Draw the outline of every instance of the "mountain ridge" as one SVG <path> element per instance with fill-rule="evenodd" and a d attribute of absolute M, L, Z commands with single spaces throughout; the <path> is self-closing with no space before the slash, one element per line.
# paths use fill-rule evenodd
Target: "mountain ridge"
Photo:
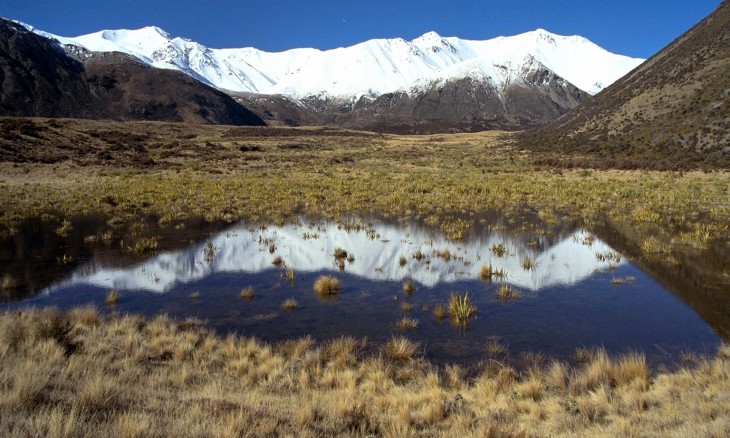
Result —
<path fill-rule="evenodd" d="M 368 40 L 349 47 L 326 50 L 303 48 L 271 53 L 252 48 L 230 49 L 211 49 L 191 40 L 173 36 L 160 28 L 151 26 L 136 30 L 105 30 L 72 38 L 56 36 L 21 23 L 27 30 L 54 40 L 82 64 L 108 53 L 123 53 L 143 64 L 164 71 L 177 71 L 229 95 L 240 105 L 252 111 L 267 124 L 292 126 L 317 125 L 403 134 L 423 134 L 497 129 L 514 130 L 542 125 L 564 114 L 643 61 L 610 53 L 580 36 L 559 36 L 542 29 L 513 36 L 480 41 L 441 36 L 432 31 L 410 41 L 401 38 Z"/>
<path fill-rule="evenodd" d="M 252 48 L 211 49 L 190 39 L 174 37 L 159 27 L 150 26 L 135 30 L 104 30 L 71 38 L 53 35 L 23 24 L 32 31 L 56 39 L 64 45 L 76 45 L 91 51 L 118 51 L 129 54 L 157 67 L 177 69 L 223 90 L 263 94 L 278 94 L 299 98 L 325 95 L 329 97 L 376 97 L 385 93 L 409 90 L 420 83 L 443 79 L 463 79 L 466 73 L 475 73 L 490 79 L 500 88 L 507 83 L 507 79 L 533 58 L 584 91 L 594 94 L 639 64 L 644 60 L 610 53 L 580 36 L 560 36 L 541 29 L 509 37 L 499 37 L 487 40 L 467 40 L 454 37 L 443 37 L 434 32 L 428 32 L 410 41 L 401 38 L 368 40 L 351 46 L 327 50 L 297 48 L 279 52 L 267 52 Z"/>
<path fill-rule="evenodd" d="M 79 49 L 72 51 L 63 48 L 55 41 L 32 32 L 12 21 L 0 19 L 0 116 L 62 117 L 121 120 L 151 120 L 202 123 L 248 124 L 263 125 L 264 121 L 226 94 L 176 71 L 155 69 L 133 57 L 122 53 L 90 53 Z"/>

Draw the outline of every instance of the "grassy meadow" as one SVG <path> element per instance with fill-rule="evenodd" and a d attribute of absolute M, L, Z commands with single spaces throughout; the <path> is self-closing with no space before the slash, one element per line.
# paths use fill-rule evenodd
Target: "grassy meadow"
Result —
<path fill-rule="evenodd" d="M 730 350 L 723 346 L 714 358 L 688 356 L 681 368 L 653 375 L 641 353 L 609 358 L 603 350 L 577 350 L 582 363 L 574 367 L 534 354 L 527 369 L 520 372 L 491 358 L 475 365 L 476 377 L 465 379 L 466 370 L 457 366 L 434 367 L 421 358 L 422 347 L 402 337 L 395 337 L 379 349 L 368 350 L 367 342 L 343 337 L 320 345 L 305 337 L 271 345 L 235 336 L 221 338 L 207 331 L 199 320 L 173 321 L 163 316 L 148 320 L 133 316 L 103 316 L 91 306 L 64 313 L 51 309 L 0 315 L 0 432 L 7 437 L 41 436 L 52 437 L 99 436 L 119 437 L 278 436 L 389 436 L 726 436 L 730 430 L 730 399 L 729 394 Z M 501 345 L 485 345 L 485 352 L 500 354 Z"/>
<path fill-rule="evenodd" d="M 347 338 L 319 344 L 306 337 L 274 345 L 237 337 L 219 338 L 196 321 L 146 320 L 133 316 L 104 316 L 91 307 L 65 313 L 44 309 L 0 315 L 0 430 L 3 436 L 485 436 L 727 436 L 730 432 L 730 351 L 722 346 L 714 357 L 687 357 L 673 370 L 651 370 L 639 352 L 611 358 L 598 349 L 577 352 L 583 363 L 575 368 L 536 354 L 527 370 L 515 370 L 497 359 L 501 346 L 485 343 L 485 361 L 469 373 L 457 366 L 436 367 L 422 359 L 422 347 L 398 336 L 382 347 L 370 348 L 365 341 Z M 663 172 L 639 170 L 558 169 L 538 164 L 541 158 L 515 148 L 508 134 L 496 132 L 415 136 L 381 135 L 323 128 L 246 128 L 150 123 L 117 123 L 73 120 L 3 119 L 0 134 L 0 235 L 12 236 L 21 220 L 37 216 L 57 224 L 57 233 L 67 232 L 74 215 L 101 211 L 113 223 L 132 222 L 138 215 L 156 216 L 161 224 L 173 227 L 189 217 L 232 222 L 243 218 L 264 223 L 286 223 L 303 214 L 338 220 L 351 214 L 422 220 L 458 242 L 476 224 L 479 211 L 498 209 L 515 216 L 526 208 L 535 209 L 546 223 L 568 216 L 592 230 L 609 225 L 624 237 L 623 249 L 638 265 L 678 270 L 684 262 L 710 250 L 725 253 L 730 236 L 730 174 L 726 171 Z M 444 316 L 469 318 L 469 298 L 456 296 L 451 307 L 434 310 Z M 706 280 L 730 290 L 730 267 L 705 271 Z M 324 278 L 314 289 L 321 295 L 337 293 L 339 286 Z M 129 244 L 143 255 L 154 242 L 139 242 Z M 14 278 L 4 278 L 2 291 L 14 288 Z M 404 318 L 402 336 L 415 323 Z M 242 297 L 253 298 L 252 289 L 240 291 Z M 296 300 L 281 306 L 296 309 Z"/>

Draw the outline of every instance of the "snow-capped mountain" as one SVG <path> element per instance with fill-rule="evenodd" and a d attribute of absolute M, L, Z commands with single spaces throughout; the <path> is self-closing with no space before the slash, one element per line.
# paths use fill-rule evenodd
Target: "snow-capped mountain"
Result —
<path fill-rule="evenodd" d="M 429 32 L 411 41 L 400 39 L 375 39 L 351 46 L 326 51 L 304 48 L 272 53 L 253 48 L 212 49 L 190 40 L 172 36 L 156 26 L 134 30 L 107 30 L 71 38 L 53 35 L 23 24 L 29 30 L 43 37 L 57 40 L 70 56 L 82 62 L 89 69 L 101 58 L 108 64 L 110 53 L 117 52 L 161 71 L 179 71 L 203 84 L 225 92 L 269 125 L 322 125 L 374 131 L 412 134 L 496 129 L 513 130 L 545 124 L 563 115 L 644 61 L 613 54 L 578 36 L 559 36 L 541 29 L 510 37 L 501 37 L 484 41 L 470 41 Z M 115 77 L 103 74 L 95 80 L 115 84 Z M 138 112 L 136 107 L 125 111 Z"/>
<path fill-rule="evenodd" d="M 434 32 L 427 33 L 411 41 L 400 39 L 374 39 L 349 47 L 323 51 L 315 49 L 294 49 L 276 53 L 265 52 L 254 48 L 226 49 L 212 49 L 190 40 L 172 36 L 158 27 L 146 27 L 138 30 L 107 30 L 71 38 L 58 36 L 32 29 L 42 35 L 55 38 L 65 45 L 76 45 L 93 52 L 117 51 L 129 54 L 155 67 L 179 70 L 220 89 L 238 92 L 285 95 L 300 99 L 311 96 L 346 97 L 379 96 L 385 93 L 424 88 L 433 82 L 467 78 L 490 81 L 498 90 L 520 80 L 526 73 L 538 67 L 545 67 L 587 93 L 595 94 L 644 61 L 610 53 L 584 38 L 577 36 L 560 36 L 541 29 L 510 37 L 500 37 L 483 41 L 464 40 L 454 37 L 442 37 Z"/>

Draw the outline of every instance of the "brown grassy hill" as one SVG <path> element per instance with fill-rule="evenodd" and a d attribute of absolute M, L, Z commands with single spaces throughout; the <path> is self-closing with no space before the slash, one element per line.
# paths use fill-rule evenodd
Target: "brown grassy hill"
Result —
<path fill-rule="evenodd" d="M 104 110 L 113 120 L 139 120 L 262 126 L 266 125 L 260 118 L 226 94 L 177 71 L 153 68 L 125 54 L 113 53 L 96 53 L 84 59 L 87 79 L 94 93 L 104 101 Z"/>
<path fill-rule="evenodd" d="M 122 120 L 148 120 L 241 125 L 265 125 L 260 118 L 225 94 L 178 72 L 151 68 L 128 56 L 118 53 L 102 53 L 98 54 L 78 53 L 78 59 L 71 58 L 56 42 L 33 33 L 14 22 L 0 19 L 0 115 L 20 116 L 65 117 Z"/>
<path fill-rule="evenodd" d="M 542 154 L 540 159 L 554 164 L 600 167 L 650 167 L 655 168 L 730 167 L 730 1 L 722 2 L 714 12 L 633 71 L 570 113 L 544 127 L 518 135 L 520 146 L 535 151 L 552 153 L 548 159 Z"/>

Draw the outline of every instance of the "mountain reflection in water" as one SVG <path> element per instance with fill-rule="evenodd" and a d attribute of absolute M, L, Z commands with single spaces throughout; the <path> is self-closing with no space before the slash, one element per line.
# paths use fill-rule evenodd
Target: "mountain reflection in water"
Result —
<path fill-rule="evenodd" d="M 18 299 L 1 305 L 6 309 L 48 305 L 69 308 L 90 303 L 106 310 L 152 316 L 163 313 L 176 318 L 198 317 L 219 333 L 236 333 L 272 342 L 309 335 L 321 341 L 347 335 L 369 340 L 375 346 L 397 335 L 404 335 L 422 344 L 425 355 L 435 362 L 475 363 L 486 358 L 488 344 L 498 339 L 512 359 L 527 351 L 536 351 L 570 361 L 578 347 L 604 346 L 609 352 L 645 351 L 651 364 L 675 363 L 684 351 L 705 352 L 717 345 L 721 339 L 692 308 L 595 235 L 564 221 L 547 224 L 533 218 L 508 218 L 498 215 L 480 217 L 461 242 L 450 241 L 442 233 L 417 222 L 398 224 L 378 220 L 337 222 L 300 220 L 299 225 L 265 226 L 244 222 L 220 232 L 202 231 L 210 237 L 197 240 L 193 227 L 172 230 L 161 242 L 174 241 L 179 243 L 146 259 L 135 257 L 118 245 L 91 245 L 52 238 L 42 248 L 47 265 L 38 264 L 36 259 L 19 258 L 24 252 L 22 235 L 15 239 L 15 266 L 32 262 L 37 278 L 45 283 L 30 294 L 18 287 Z M 468 326 L 455 326 L 433 315 L 435 307 L 447 304 L 452 292 L 467 293 L 478 310 Z M 341 293 L 330 299 L 323 299 L 313 292 L 314 281 L 321 275 L 335 276 L 341 283 Z M 56 259 L 61 252 L 75 247 L 74 263 L 60 269 Z M 87 229 L 74 225 L 78 238 L 105 231 L 104 221 Z M 397 324 L 405 316 L 418 321 L 417 327 L 404 332 Z M 118 290 L 119 301 L 112 306 L 104 303 L 108 291 Z M 502 284 L 508 282 L 514 293 L 506 298 L 498 294 Z M 483 266 L 504 274 L 480 279 Z M 296 310 L 286 311 L 281 305 L 291 298 L 298 303 Z M 164 232 L 149 226 L 148 235 Z M 131 237 L 119 232 L 118 243 Z M 413 288 L 404 288 L 405 281 L 413 281 Z M 242 290 L 251 288 L 251 295 L 241 295 Z"/>
<path fill-rule="evenodd" d="M 495 232 L 474 236 L 465 242 L 450 242 L 443 236 L 418 226 L 378 225 L 377 230 L 360 227 L 353 230 L 329 221 L 314 226 L 290 225 L 255 228 L 241 225 L 218 234 L 185 250 L 162 253 L 134 266 L 126 268 L 106 267 L 93 261 L 78 268 L 69 278 L 48 288 L 47 292 L 63 287 L 85 284 L 120 290 L 143 290 L 164 293 L 178 285 L 201 280 L 212 275 L 229 272 L 258 273 L 272 268 L 275 257 L 281 257 L 283 265 L 298 272 L 338 271 L 333 253 L 340 247 L 353 256 L 354 260 L 345 264 L 346 273 L 377 281 L 401 281 L 407 278 L 428 287 L 460 280 L 478 278 L 482 265 L 490 264 L 493 270 L 505 272 L 505 281 L 520 288 L 535 291 L 549 286 L 574 284 L 596 272 L 626 263 L 612 248 L 583 229 L 561 236 L 555 244 L 546 244 L 548 237 L 536 237 L 529 239 L 507 232 Z M 493 249 L 501 245 L 506 251 L 499 257 Z M 529 270 L 524 267 L 525 259 L 530 261 Z M 424 258 L 413 257 L 420 252 Z M 600 257 L 607 253 L 614 257 Z"/>

